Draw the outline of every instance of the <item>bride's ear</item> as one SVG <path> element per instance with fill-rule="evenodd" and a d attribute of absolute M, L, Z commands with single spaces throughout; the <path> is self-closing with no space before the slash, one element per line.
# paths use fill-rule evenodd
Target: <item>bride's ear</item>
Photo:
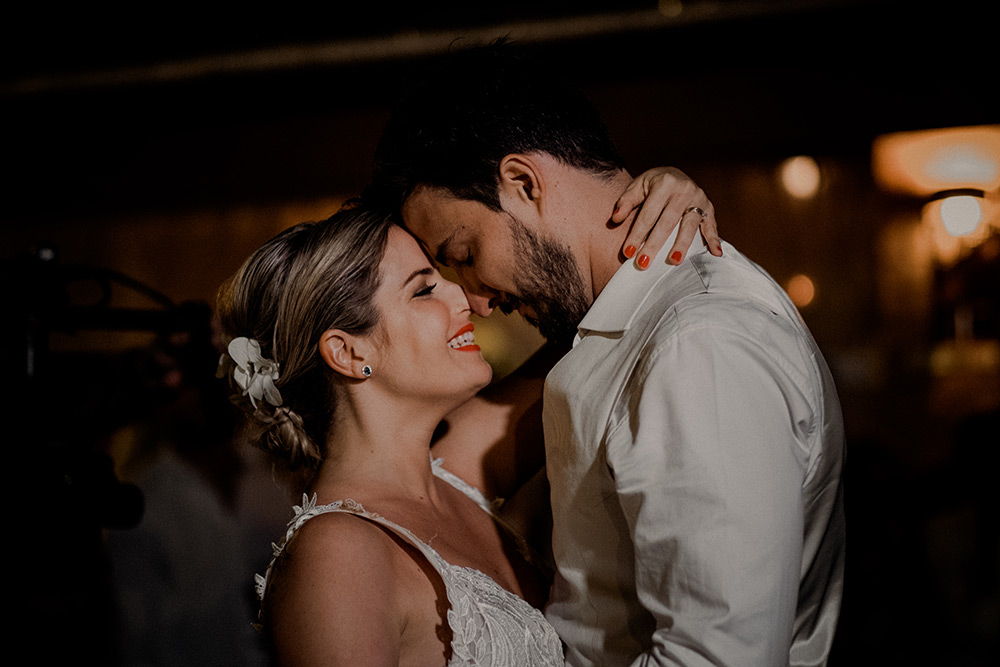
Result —
<path fill-rule="evenodd" d="M 344 376 L 363 380 L 367 377 L 362 370 L 366 363 L 364 349 L 357 337 L 337 329 L 327 330 L 322 334 L 319 343 L 319 351 L 326 364 L 331 368 Z"/>

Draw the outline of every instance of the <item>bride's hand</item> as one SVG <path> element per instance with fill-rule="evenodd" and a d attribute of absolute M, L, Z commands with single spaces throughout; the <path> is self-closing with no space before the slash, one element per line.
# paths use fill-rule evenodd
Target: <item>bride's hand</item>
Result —
<path fill-rule="evenodd" d="M 635 178 L 618 200 L 611 221 L 619 224 L 625 221 L 634 210 L 638 212 L 622 248 L 625 257 L 634 258 L 639 269 L 645 269 L 663 246 L 675 226 L 680 222 L 681 226 L 667 260 L 669 264 L 680 264 L 699 227 L 712 255 L 721 256 L 722 252 L 713 206 L 701 188 L 680 170 L 670 167 L 661 167 L 646 171 Z"/>

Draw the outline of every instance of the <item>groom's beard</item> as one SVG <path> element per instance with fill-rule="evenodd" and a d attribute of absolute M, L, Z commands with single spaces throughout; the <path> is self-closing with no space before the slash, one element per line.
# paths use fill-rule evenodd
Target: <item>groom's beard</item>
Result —
<path fill-rule="evenodd" d="M 520 303 L 528 307 L 534 315 L 523 315 L 549 342 L 570 345 L 580 323 L 590 306 L 585 293 L 583 280 L 575 259 L 567 248 L 560 246 L 550 239 L 541 238 L 512 216 L 507 215 L 518 257 L 519 275 L 515 277 L 515 285 L 521 297 L 506 301 L 499 306 L 504 313 L 512 312 Z"/>

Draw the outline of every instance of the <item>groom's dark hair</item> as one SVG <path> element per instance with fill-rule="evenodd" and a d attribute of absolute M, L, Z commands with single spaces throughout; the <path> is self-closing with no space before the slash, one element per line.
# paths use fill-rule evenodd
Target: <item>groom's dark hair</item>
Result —
<path fill-rule="evenodd" d="M 514 51 L 514 47 L 502 39 L 487 46 L 453 53 L 406 92 L 393 111 L 376 150 L 373 181 L 366 194 L 381 206 L 397 211 L 418 185 L 442 188 L 457 198 L 477 201 L 499 212 L 498 169 L 501 158 L 512 153 L 545 152 L 568 165 L 599 174 L 613 174 L 625 167 L 603 122 L 585 95 L 539 64 Z"/>

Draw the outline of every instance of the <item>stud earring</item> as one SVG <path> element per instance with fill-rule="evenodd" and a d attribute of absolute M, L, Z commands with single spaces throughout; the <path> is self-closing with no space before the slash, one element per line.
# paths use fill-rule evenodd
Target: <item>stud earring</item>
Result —
<path fill-rule="evenodd" d="M 362 367 L 361 371 L 365 378 L 371 377 L 372 373 L 372 368 L 368 365 L 367 364 Z"/>

